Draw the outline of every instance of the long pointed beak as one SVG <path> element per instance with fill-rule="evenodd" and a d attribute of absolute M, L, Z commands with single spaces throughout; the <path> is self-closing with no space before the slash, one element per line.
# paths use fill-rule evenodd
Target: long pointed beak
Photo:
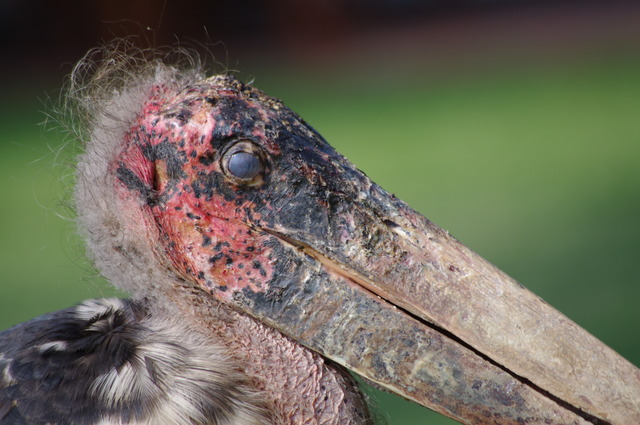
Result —
<path fill-rule="evenodd" d="M 382 387 L 463 423 L 474 424 L 557 424 L 600 423 L 623 424 L 640 423 L 640 370 L 573 322 L 444 231 L 371 182 L 367 189 L 347 208 L 333 208 L 336 212 L 329 221 L 342 224 L 329 233 L 330 237 L 314 237 L 308 232 L 298 232 L 279 226 L 263 231 L 277 237 L 281 244 L 280 258 L 287 257 L 288 277 L 278 282 L 279 297 L 253 298 L 250 313 L 305 345 Z"/>

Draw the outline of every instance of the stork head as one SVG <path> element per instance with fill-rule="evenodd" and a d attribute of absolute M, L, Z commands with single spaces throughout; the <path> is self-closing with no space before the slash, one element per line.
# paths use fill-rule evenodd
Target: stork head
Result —
<path fill-rule="evenodd" d="M 640 421 L 640 374 L 637 369 L 558 312 L 389 193 L 384 191 L 330 146 L 313 128 L 279 101 L 229 76 L 205 77 L 197 68 L 185 72 L 156 63 L 134 73 L 116 72 L 118 83 L 88 94 L 91 129 L 84 154 L 80 162 L 76 195 L 80 217 L 98 267 L 114 284 L 160 303 L 174 304 L 176 289 L 223 303 L 262 322 L 384 388 L 465 423 L 628 423 Z"/>

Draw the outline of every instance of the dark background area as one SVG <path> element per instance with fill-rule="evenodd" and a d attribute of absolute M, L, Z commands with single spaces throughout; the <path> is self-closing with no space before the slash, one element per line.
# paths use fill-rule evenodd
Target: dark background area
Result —
<path fill-rule="evenodd" d="M 300 2 L 289 0 L 220 2 L 214 1 L 4 1 L 0 3 L 0 186 L 4 194 L 0 210 L 0 329 L 84 299 L 114 293 L 83 258 L 82 243 L 75 234 L 69 195 L 73 180 L 72 164 L 79 147 L 56 125 L 54 109 L 65 77 L 87 50 L 119 37 L 130 37 L 141 46 L 187 45 L 215 58 L 215 71 L 238 70 L 238 75 L 286 102 L 319 130 L 330 142 L 382 186 L 396 194 L 538 294 L 637 365 L 639 364 L 640 242 L 640 8 L 639 2 L 501 1 L 336 0 L 321 2 Z M 395 397 L 373 391 L 381 416 L 391 424 L 443 424 L 452 422 Z"/>
<path fill-rule="evenodd" d="M 55 0 L 4 0 L 0 6 L 0 38 L 3 58 L 2 75 L 21 78 L 28 77 L 49 78 L 54 85 L 69 71 L 68 67 L 89 49 L 117 37 L 137 36 L 140 45 L 161 46 L 177 42 L 210 47 L 224 65 L 243 70 L 268 67 L 287 71 L 296 66 L 336 71 L 349 64 L 357 68 L 385 64 L 403 68 L 420 64 L 424 68 L 450 71 L 461 65 L 496 65 L 495 61 L 510 65 L 531 61 L 602 57 L 636 53 L 640 42 L 640 6 L 634 1 L 623 2 L 512 0 L 371 0 L 330 0 L 319 2 L 303 2 L 288 0 L 219 2 L 215 1 L 96 0 L 79 2 Z"/>

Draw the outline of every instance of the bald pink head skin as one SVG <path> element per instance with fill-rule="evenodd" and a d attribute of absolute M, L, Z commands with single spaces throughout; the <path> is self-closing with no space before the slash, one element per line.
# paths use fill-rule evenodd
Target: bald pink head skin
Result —
<path fill-rule="evenodd" d="M 362 215 L 367 198 L 386 197 L 385 193 L 332 148 L 298 116 L 277 100 L 229 76 L 217 76 L 188 86 L 177 92 L 162 85 L 154 85 L 136 120 L 125 133 L 122 147 L 109 164 L 109 174 L 115 176 L 116 200 L 131 218 L 130 226 L 149 240 L 159 261 L 186 281 L 194 283 L 221 301 L 241 306 L 278 302 L 282 305 L 291 305 L 281 295 L 291 286 L 301 288 L 306 280 L 308 259 L 298 252 L 301 246 L 311 246 L 325 254 L 346 261 L 350 253 L 341 250 L 346 242 L 359 247 L 363 238 L 374 239 L 380 219 L 372 211 Z M 392 258 L 376 258 L 380 241 L 374 241 L 362 249 L 372 261 L 393 262 Z M 404 220 L 420 222 L 423 218 L 409 208 L 403 207 Z M 248 169 L 241 167 L 248 154 L 251 163 Z"/>
<path fill-rule="evenodd" d="M 260 191 L 262 174 L 256 181 L 242 182 L 222 167 L 221 157 L 235 145 L 244 144 L 248 147 L 259 146 L 258 154 L 265 173 L 269 165 L 265 157 L 277 157 L 281 151 L 265 134 L 265 124 L 275 115 L 257 103 L 243 98 L 238 87 L 209 84 L 190 88 L 167 100 L 165 87 L 156 86 L 151 89 L 154 93 L 146 103 L 139 118 L 125 136 L 125 148 L 110 166 L 119 179 L 117 194 L 125 202 L 132 202 L 138 205 L 141 197 L 147 201 L 140 212 L 140 217 L 147 227 L 145 233 L 154 236 L 163 247 L 164 261 L 170 262 L 169 266 L 186 279 L 197 283 L 221 301 L 230 301 L 234 294 L 245 289 L 255 292 L 265 292 L 274 273 L 273 251 L 266 242 L 272 237 L 253 227 L 260 214 L 244 189 L 250 187 L 250 191 Z M 219 103 L 239 103 L 236 110 L 242 110 L 242 116 L 224 115 L 215 105 Z M 270 208 L 269 203 L 262 203 L 261 208 Z"/>

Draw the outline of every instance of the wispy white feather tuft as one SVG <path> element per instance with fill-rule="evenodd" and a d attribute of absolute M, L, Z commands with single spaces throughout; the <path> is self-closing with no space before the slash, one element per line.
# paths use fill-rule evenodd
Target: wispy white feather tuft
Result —
<path fill-rule="evenodd" d="M 172 49 L 164 53 L 154 50 L 141 50 L 133 47 L 125 40 L 105 48 L 92 50 L 76 66 L 68 82 L 66 113 L 67 126 L 83 145 L 84 152 L 80 155 L 77 167 L 77 182 L 74 194 L 80 231 L 87 242 L 88 253 L 98 269 L 111 283 L 139 298 L 157 296 L 159 287 L 175 283 L 175 277 L 169 270 L 158 267 L 155 247 L 145 240 L 144 235 L 124 226 L 127 214 L 114 199 L 116 183 L 114 174 L 109 172 L 109 166 L 122 148 L 124 135 L 138 117 L 152 87 L 161 85 L 174 94 L 187 85 L 205 78 L 203 67 L 197 54 L 185 49 Z"/>

